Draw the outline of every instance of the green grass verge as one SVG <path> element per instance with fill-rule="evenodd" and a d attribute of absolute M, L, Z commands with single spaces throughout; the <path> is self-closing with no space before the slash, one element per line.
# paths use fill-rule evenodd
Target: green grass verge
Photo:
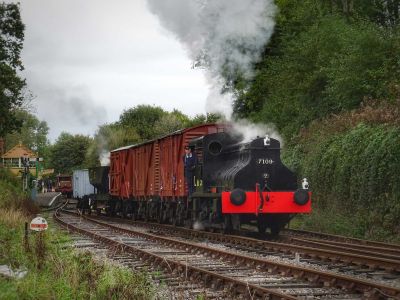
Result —
<path fill-rule="evenodd" d="M 145 273 L 134 273 L 130 270 L 94 260 L 90 252 L 76 252 L 69 246 L 70 240 L 67 235 L 53 228 L 43 234 L 42 240 L 37 233 L 30 233 L 28 246 L 24 243 L 23 232 L 23 222 L 17 227 L 11 228 L 0 221 L 0 264 L 8 265 L 15 269 L 22 268 L 28 271 L 27 275 L 21 279 L 11 279 L 0 276 L 0 294 L 2 299 L 152 299 L 155 293 L 154 288 Z"/>
<path fill-rule="evenodd" d="M 0 299 L 151 299 L 155 297 L 155 289 L 146 273 L 133 273 L 131 270 L 95 260 L 89 252 L 77 252 L 70 245 L 71 241 L 68 235 L 54 226 L 51 222 L 48 230 L 41 235 L 30 232 L 27 242 L 24 238 L 24 224 L 32 219 L 32 214 L 36 209 L 18 187 L 18 183 L 8 179 L 8 175 L 0 170 L 0 231 L 0 265 L 10 266 L 13 270 L 22 269 L 27 270 L 27 275 L 20 279 L 10 278 L 0 275 Z"/>

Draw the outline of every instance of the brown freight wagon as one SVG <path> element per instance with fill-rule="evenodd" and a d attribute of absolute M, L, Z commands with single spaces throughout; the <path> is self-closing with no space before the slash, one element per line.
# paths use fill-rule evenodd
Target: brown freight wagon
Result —
<path fill-rule="evenodd" d="M 133 212 L 143 215 L 144 210 L 151 211 L 149 205 L 158 204 L 160 200 L 164 202 L 169 206 L 169 202 L 173 203 L 187 197 L 187 191 L 184 176 L 183 158 L 184 152 L 184 146 L 188 144 L 190 140 L 209 134 L 224 131 L 225 126 L 220 124 L 206 124 L 181 130 L 160 138 L 156 139 L 140 144 L 124 147 L 111 151 L 110 160 L 110 195 L 121 201 L 113 201 L 116 205 L 115 210 L 126 213 Z"/>

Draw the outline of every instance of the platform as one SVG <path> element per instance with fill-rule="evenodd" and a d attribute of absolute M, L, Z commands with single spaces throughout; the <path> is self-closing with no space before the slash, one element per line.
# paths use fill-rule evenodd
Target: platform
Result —
<path fill-rule="evenodd" d="M 38 206 L 43 207 L 50 207 L 56 205 L 60 199 L 61 193 L 57 192 L 51 192 L 47 193 L 38 193 L 35 202 Z"/>

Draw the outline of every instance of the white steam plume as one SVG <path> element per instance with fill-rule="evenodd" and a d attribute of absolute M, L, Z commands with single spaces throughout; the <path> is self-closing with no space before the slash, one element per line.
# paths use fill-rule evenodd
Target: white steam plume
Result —
<path fill-rule="evenodd" d="M 263 50 L 272 35 L 275 23 L 274 17 L 277 10 L 273 0 L 147 0 L 151 12 L 158 16 L 162 26 L 174 34 L 187 50 L 189 56 L 195 63 L 205 67 L 205 71 L 210 90 L 207 100 L 207 112 L 219 113 L 228 120 L 232 120 L 232 107 L 234 96 L 230 91 L 222 93 L 224 83 L 224 77 L 231 77 L 238 72 L 246 79 L 251 79 L 254 74 L 253 69 L 254 63 L 259 61 Z M 263 135 L 268 131 L 266 126 L 258 126 L 245 121 L 239 122 L 235 121 L 234 127 L 242 134 L 246 140 Z"/>
<path fill-rule="evenodd" d="M 95 140 L 96 144 L 96 150 L 99 157 L 101 167 L 102 166 L 109 166 L 110 164 L 110 153 L 109 148 L 108 141 L 107 137 L 103 135 L 101 131 L 99 130 L 96 134 Z"/>
<path fill-rule="evenodd" d="M 110 164 L 110 152 L 106 150 L 101 150 L 99 156 L 101 166 L 109 166 Z"/>

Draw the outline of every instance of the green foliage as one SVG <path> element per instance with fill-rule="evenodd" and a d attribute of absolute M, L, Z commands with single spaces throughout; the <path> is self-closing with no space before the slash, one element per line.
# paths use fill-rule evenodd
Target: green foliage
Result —
<path fill-rule="evenodd" d="M 198 114 L 191 119 L 189 121 L 186 125 L 185 127 L 192 127 L 197 126 L 202 124 L 211 123 L 216 123 L 222 120 L 223 119 L 221 115 L 213 113 L 206 113 L 205 115 L 203 114 Z"/>
<path fill-rule="evenodd" d="M 346 0 L 349 2 L 353 2 L 353 13 L 354 13 L 362 17 L 366 17 L 370 20 L 382 26 L 389 27 L 394 27 L 399 25 L 400 17 L 400 2 L 397 0 Z"/>
<path fill-rule="evenodd" d="M 14 270 L 19 269 L 27 271 L 27 275 L 20 279 L 10 279 L 0 276 L 0 299 L 153 299 L 155 294 L 154 288 L 149 280 L 148 274 L 142 273 L 133 273 L 127 269 L 96 261 L 89 252 L 75 252 L 70 246 L 71 242 L 69 236 L 59 231 L 51 221 L 50 216 L 45 216 L 49 222 L 49 230 L 41 234 L 30 231 L 26 244 L 23 237 L 25 222 L 29 222 L 38 211 L 21 191 L 21 183 L 6 169 L 0 168 L 0 265 L 7 265 Z"/>
<path fill-rule="evenodd" d="M 302 34 L 296 39 L 288 43 L 285 49 L 285 56 L 272 61 L 264 77 L 269 89 L 262 112 L 256 117 L 260 120 L 266 119 L 274 122 L 287 137 L 297 133 L 298 129 L 308 125 L 312 120 L 324 117 L 330 114 L 355 108 L 362 102 L 365 97 L 378 98 L 392 98 L 390 86 L 397 85 L 399 76 L 398 58 L 389 54 L 398 47 L 391 37 L 387 36 L 377 27 L 367 23 L 350 25 L 340 18 L 333 17 L 324 19 L 320 24 L 311 27 L 309 31 Z"/>
<path fill-rule="evenodd" d="M 235 102 L 235 112 L 240 116 L 259 122 L 273 122 L 287 139 L 298 133 L 299 129 L 307 126 L 311 121 L 325 117 L 333 113 L 338 113 L 355 108 L 366 98 L 383 99 L 391 101 L 399 95 L 400 61 L 400 33 L 398 28 L 388 28 L 371 21 L 374 17 L 365 16 L 368 5 L 355 1 L 324 1 L 318 0 L 296 1 L 286 1 L 282 0 L 277 2 L 281 10 L 277 18 L 277 27 L 271 42 L 267 47 L 263 59 L 256 67 L 257 72 L 253 81 L 247 85 L 236 84 L 238 98 Z"/>
<path fill-rule="evenodd" d="M 162 136 L 180 129 L 200 125 L 200 124 L 216 122 L 220 119 L 220 116 L 215 114 L 199 114 L 192 118 L 175 109 L 171 112 L 166 111 L 159 107 L 147 105 L 139 105 L 137 106 L 126 110 L 121 114 L 119 122 L 118 122 L 112 126 L 119 125 L 123 128 L 133 128 L 139 136 L 141 141 L 144 141 Z"/>
<path fill-rule="evenodd" d="M 50 155 L 51 166 L 55 169 L 55 173 L 60 173 L 71 174 L 74 169 L 81 169 L 86 167 L 85 162 L 85 156 L 89 148 L 92 141 L 91 137 L 80 135 L 72 135 L 68 133 L 62 132 L 52 147 L 51 146 Z"/>
<path fill-rule="evenodd" d="M 9 150 L 20 142 L 24 145 L 31 149 L 35 152 L 39 153 L 40 157 L 44 157 L 47 158 L 48 152 L 49 142 L 47 138 L 49 127 L 45 121 L 40 121 L 37 117 L 30 113 L 22 110 L 18 110 L 15 114 L 17 119 L 23 124 L 19 131 L 14 131 L 6 135 L 5 139 L 6 141 L 6 150 Z"/>
<path fill-rule="evenodd" d="M 22 191 L 22 184 L 20 179 L 18 180 L 9 170 L 4 168 L 0 168 L 0 209 L 3 209 L 20 206 L 22 201 L 24 200 L 25 196 Z"/>
<path fill-rule="evenodd" d="M 156 122 L 160 120 L 163 116 L 167 114 L 161 107 L 152 106 L 148 105 L 140 105 L 123 111 L 120 117 L 119 124 L 125 127 L 135 128 L 140 137 L 144 140 L 150 139 L 155 136 L 154 130 L 154 126 Z"/>
<path fill-rule="evenodd" d="M 171 112 L 165 111 L 161 108 L 147 105 L 139 105 L 130 109 L 126 110 L 121 114 L 119 122 L 109 124 L 101 125 L 95 135 L 88 149 L 85 160 L 85 166 L 91 167 L 108 164 L 108 155 L 109 151 L 120 147 L 134 144 L 161 137 L 181 129 L 195 126 L 206 123 L 211 123 L 219 121 L 221 117 L 215 114 L 199 114 L 192 118 L 175 109 Z"/>
<path fill-rule="evenodd" d="M 184 121 L 188 122 L 188 120 L 183 121 L 175 115 L 171 113 L 172 114 L 167 114 L 162 116 L 159 120 L 155 122 L 153 131 L 154 137 L 160 137 L 184 128 Z"/>
<path fill-rule="evenodd" d="M 354 221 L 350 229 L 358 230 L 357 235 L 370 238 L 392 238 L 399 239 L 398 221 L 400 217 L 400 186 L 399 182 L 400 166 L 400 128 L 386 125 L 368 125 L 361 123 L 357 126 L 334 135 L 322 135 L 316 131 L 316 136 L 312 139 L 301 141 L 295 146 L 291 145 L 285 154 L 285 161 L 310 180 L 313 192 L 314 205 L 318 213 L 325 214 L 329 211 L 337 216 L 329 219 L 329 223 L 341 218 Z M 325 224 L 321 229 L 329 226 Z"/>
<path fill-rule="evenodd" d="M 25 250 L 23 246 L 23 226 L 25 219 L 21 218 L 17 227 L 10 228 L 7 224 L 0 220 L 0 264 L 10 265 L 13 269 L 22 268 L 28 271 L 27 275 L 23 278 L 18 280 L 9 280 L 0 276 L 0 293 L 4 299 L 150 299 L 154 297 L 155 291 L 147 275 L 143 273 L 133 273 L 127 269 L 96 261 L 89 252 L 75 252 L 69 247 L 70 239 L 64 234 L 52 229 L 51 233 L 45 232 L 42 237 L 44 243 L 40 249 L 36 246 L 40 236 L 36 233 L 31 233 L 29 237 L 29 250 Z M 46 254 L 46 260 L 41 257 Z M 54 226 L 50 222 L 50 228 Z"/>
<path fill-rule="evenodd" d="M 116 124 L 106 124 L 100 126 L 98 130 L 95 134 L 94 138 L 91 142 L 86 155 L 85 164 L 89 167 L 93 167 L 101 165 L 101 160 L 107 160 L 108 155 L 111 150 L 124 146 L 133 144 L 138 143 L 141 139 L 137 133 L 135 128 L 120 125 Z M 102 165 L 106 165 L 108 163 L 103 161 Z"/>
<path fill-rule="evenodd" d="M 21 122 L 15 117 L 15 109 L 19 107 L 23 104 L 24 98 L 23 94 L 25 85 L 25 81 L 18 75 L 18 71 L 23 69 L 20 58 L 20 54 L 22 49 L 24 36 L 24 24 L 22 23 L 18 4 L 12 4 L 0 3 L 0 137 L 13 130 L 17 129 L 21 126 Z"/>

